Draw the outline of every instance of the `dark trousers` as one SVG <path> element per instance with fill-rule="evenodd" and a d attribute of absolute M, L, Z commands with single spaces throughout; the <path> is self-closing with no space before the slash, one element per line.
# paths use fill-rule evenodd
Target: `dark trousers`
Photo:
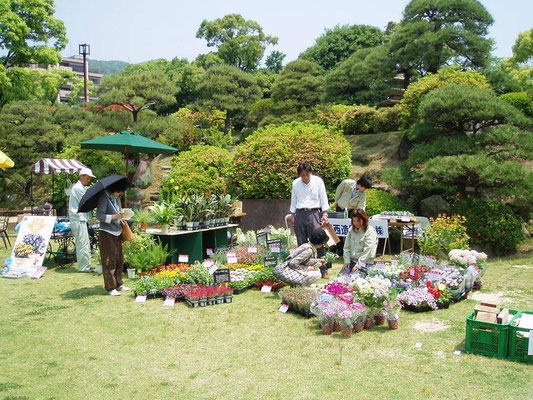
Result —
<path fill-rule="evenodd" d="M 340 241 L 340 242 L 336 244 L 336 252 L 339 257 L 341 257 L 343 256 L 343 252 L 345 237 L 339 237 Z M 344 210 L 345 209 L 338 207 L 340 206 L 336 206 L 336 211 L 339 212 L 343 212 Z M 353 210 L 349 210 L 348 213 L 348 215 L 350 218 Z"/>
<path fill-rule="evenodd" d="M 120 236 L 115 236 L 103 231 L 99 231 L 99 243 L 101 260 L 103 271 L 104 284 L 107 291 L 110 291 L 119 287 L 123 284 L 122 276 L 123 268 L 123 255 L 122 244 Z"/>
<path fill-rule="evenodd" d="M 312 232 L 321 226 L 321 219 L 319 211 L 310 211 L 296 210 L 295 217 L 295 221 L 294 228 L 297 239 L 298 246 L 308 242 Z M 322 247 L 317 250 L 317 255 L 319 258 L 323 258 L 325 254 L 325 249 L 326 248 Z M 322 275 L 327 275 L 327 267 L 320 267 Z"/>

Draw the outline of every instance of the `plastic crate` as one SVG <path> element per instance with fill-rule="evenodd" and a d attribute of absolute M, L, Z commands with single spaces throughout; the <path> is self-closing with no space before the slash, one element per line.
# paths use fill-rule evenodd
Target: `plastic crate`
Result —
<path fill-rule="evenodd" d="M 520 328 L 516 326 L 510 325 L 509 332 L 509 359 L 513 360 L 518 361 L 533 363 L 533 355 L 528 355 L 529 337 L 525 337 L 521 334 L 522 332 L 529 333 L 529 335 L 533 335 L 533 329 Z M 533 311 L 520 311 L 515 317 L 515 319 L 519 318 L 521 314 L 533 314 Z"/>
<path fill-rule="evenodd" d="M 510 324 L 500 324 L 474 320 L 476 314 L 474 310 L 467 318 L 466 323 L 466 331 L 465 352 L 484 355 L 502 359 L 506 358 L 508 353 L 509 335 Z M 509 310 L 509 313 L 513 315 L 512 321 L 519 312 L 515 310 Z"/>

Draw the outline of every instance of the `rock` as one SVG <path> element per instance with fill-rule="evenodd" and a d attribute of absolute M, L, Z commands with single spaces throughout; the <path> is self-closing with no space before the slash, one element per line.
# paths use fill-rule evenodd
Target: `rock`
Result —
<path fill-rule="evenodd" d="M 434 195 L 424 199 L 420 203 L 420 209 L 422 216 L 436 218 L 440 214 L 445 214 L 443 213 L 449 214 L 451 210 L 450 204 L 439 195 Z"/>
<path fill-rule="evenodd" d="M 135 200 L 143 200 L 145 196 L 145 191 L 142 189 L 134 187 L 135 188 L 131 188 L 128 192 L 128 199 Z"/>
<path fill-rule="evenodd" d="M 135 180 L 134 181 L 135 186 L 142 189 L 147 189 L 145 188 L 149 187 L 152 182 L 153 176 L 153 172 L 151 166 L 149 166 L 142 175 L 141 175 Z"/>
<path fill-rule="evenodd" d="M 398 156 L 400 160 L 404 160 L 408 158 L 410 149 L 411 149 L 413 145 L 406 135 L 405 134 L 402 138 L 398 147 Z"/>
<path fill-rule="evenodd" d="M 522 226 L 523 234 L 525 238 L 530 238 L 531 236 L 531 234 L 529 230 L 528 231 L 528 227 L 527 223 L 523 223 Z"/>
<path fill-rule="evenodd" d="M 138 167 L 132 179 L 133 182 L 135 183 L 150 167 L 150 162 L 146 160 L 140 160 L 139 163 Z"/>

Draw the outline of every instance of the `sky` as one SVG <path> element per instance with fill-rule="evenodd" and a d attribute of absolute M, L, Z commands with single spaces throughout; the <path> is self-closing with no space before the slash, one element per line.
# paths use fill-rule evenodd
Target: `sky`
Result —
<path fill-rule="evenodd" d="M 366 24 L 384 28 L 389 21 L 400 21 L 403 9 L 410 0 L 272 0 L 264 1 L 242 0 L 149 0 L 56 0 L 56 17 L 65 23 L 69 43 L 61 53 L 65 56 L 78 54 L 78 43 L 88 43 L 91 47 L 90 58 L 101 60 L 118 60 L 136 63 L 159 58 L 171 59 L 175 57 L 186 58 L 192 61 L 196 56 L 216 49 L 207 47 L 205 40 L 196 38 L 196 31 L 204 19 L 213 20 L 234 12 L 261 24 L 265 33 L 279 38 L 278 45 L 268 47 L 265 54 L 275 49 L 286 54 L 285 63 L 294 60 L 322 34 L 326 28 L 331 28 L 339 24 Z M 480 0 L 495 20 L 488 35 L 497 42 L 493 54 L 500 57 L 512 56 L 512 47 L 519 33 L 533 27 L 533 0 Z"/>

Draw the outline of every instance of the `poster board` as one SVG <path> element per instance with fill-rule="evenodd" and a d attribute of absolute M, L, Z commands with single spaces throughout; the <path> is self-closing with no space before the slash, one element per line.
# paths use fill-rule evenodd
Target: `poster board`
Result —
<path fill-rule="evenodd" d="M 388 224 L 387 220 L 374 219 L 376 220 L 371 219 L 370 221 L 369 219 L 369 226 L 371 226 L 375 229 L 378 239 L 388 239 L 389 235 Z"/>
<path fill-rule="evenodd" d="M 17 277 L 30 276 L 37 272 L 39 267 L 42 267 L 51 236 L 56 220 L 56 216 L 24 216 L 21 222 L 17 237 L 11 255 L 12 262 L 9 271 L 9 275 L 17 275 Z"/>
<path fill-rule="evenodd" d="M 351 226 L 351 219 L 347 218 L 348 219 L 340 218 L 328 218 L 328 221 L 332 226 L 335 232 L 338 237 L 346 237 L 348 233 Z"/>

